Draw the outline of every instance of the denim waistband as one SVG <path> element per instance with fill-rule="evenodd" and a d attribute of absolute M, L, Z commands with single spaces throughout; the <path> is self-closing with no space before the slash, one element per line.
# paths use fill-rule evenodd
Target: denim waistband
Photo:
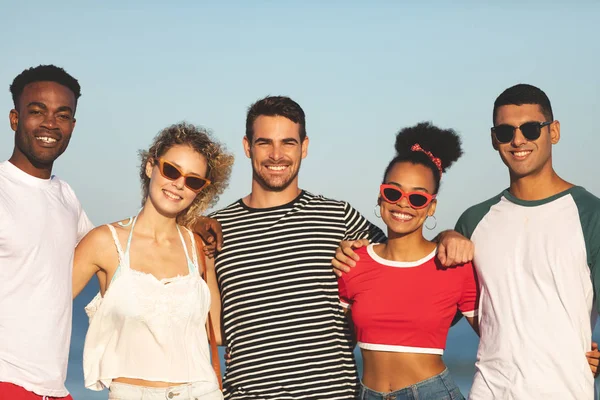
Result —
<path fill-rule="evenodd" d="M 372 400 L 376 399 L 387 400 L 410 400 L 414 399 L 425 400 L 437 400 L 441 398 L 455 400 L 463 400 L 464 398 L 451 377 L 448 369 L 444 369 L 441 373 L 409 386 L 392 392 L 380 392 L 370 389 L 361 383 L 361 389 L 359 399 Z"/>

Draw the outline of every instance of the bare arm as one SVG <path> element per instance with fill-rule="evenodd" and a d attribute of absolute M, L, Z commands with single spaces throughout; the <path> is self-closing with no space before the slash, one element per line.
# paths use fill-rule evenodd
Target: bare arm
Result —
<path fill-rule="evenodd" d="M 471 326 L 476 334 L 479 336 L 480 336 L 478 321 L 478 317 L 477 316 L 474 316 L 470 317 L 465 317 L 468 322 Z"/>
<path fill-rule="evenodd" d="M 207 270 L 206 273 L 206 279 L 210 292 L 211 297 L 210 316 L 215 335 L 215 339 L 217 346 L 226 345 L 222 336 L 221 317 L 221 301 L 214 263 L 214 258 L 210 258 L 207 256 L 205 257 Z"/>
<path fill-rule="evenodd" d="M 107 227 L 103 226 L 92 230 L 80 241 L 75 250 L 73 266 L 73 271 L 72 290 L 74 298 L 82 291 L 92 278 L 96 274 L 103 272 L 102 265 L 102 256 L 106 249 L 106 245 L 110 246 L 112 241 Z"/>

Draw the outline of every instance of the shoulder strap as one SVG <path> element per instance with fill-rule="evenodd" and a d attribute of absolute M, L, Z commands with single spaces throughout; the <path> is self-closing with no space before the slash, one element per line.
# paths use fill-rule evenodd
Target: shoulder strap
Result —
<path fill-rule="evenodd" d="M 118 255 L 119 264 L 118 268 L 119 268 L 124 264 L 125 256 L 125 255 L 121 246 L 117 233 L 115 229 L 112 225 L 108 224 L 106 226 L 108 227 L 112 235 L 115 244 L 117 249 Z"/>
<path fill-rule="evenodd" d="M 190 257 L 184 237 L 178 224 L 176 227 L 185 253 L 187 264 L 190 274 L 194 274 L 194 269 L 197 269 L 197 264 L 193 262 L 191 258 Z M 194 240 L 193 236 L 191 234 L 190 235 L 192 246 L 192 252 L 194 252 Z M 185 226 L 184 229 L 190 232 Z"/>
<path fill-rule="evenodd" d="M 220 367 L 220 362 L 219 358 L 214 330 L 211 317 L 210 310 L 209 310 L 207 318 L 207 329 L 209 336 L 211 355 L 211 362 L 219 383 L 219 386 L 222 390 L 222 381 Z M 206 266 L 204 257 L 202 252 L 203 250 L 203 243 L 201 238 L 196 234 L 194 234 L 195 241 L 197 250 L 200 254 L 198 266 L 199 266 L 199 272 L 203 279 L 203 280 L 207 281 L 206 272 Z M 194 251 L 194 255 L 196 254 Z"/>
<path fill-rule="evenodd" d="M 190 229 L 186 228 L 184 228 L 188 233 L 189 234 L 192 246 L 192 259 L 191 261 L 196 270 L 197 274 L 201 274 L 200 270 L 199 269 L 199 261 L 197 251 L 196 241 L 194 235 Z"/>

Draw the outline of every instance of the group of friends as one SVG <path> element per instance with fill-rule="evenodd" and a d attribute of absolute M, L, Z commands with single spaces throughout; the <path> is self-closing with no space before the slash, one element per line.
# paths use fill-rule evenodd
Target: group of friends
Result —
<path fill-rule="evenodd" d="M 59 66 L 42 65 L 24 70 L 10 85 L 14 106 L 8 116 L 16 140 L 11 158 L 0 165 L 0 400 L 72 399 L 65 386 L 72 322 L 72 301 L 95 275 L 101 290 L 86 308 L 90 322 L 83 353 L 85 387 L 94 390 L 108 389 L 108 399 L 136 400 L 175 399 L 355 399 L 436 400 L 464 398 L 442 360 L 448 331 L 463 315 L 480 338 L 470 399 L 593 399 L 600 353 L 591 338 L 597 315 L 600 281 L 600 198 L 559 177 L 552 166 L 552 147 L 560 140 L 560 125 L 543 90 L 522 83 L 504 90 L 494 101 L 490 141 L 509 171 L 510 186 L 491 199 L 466 209 L 453 230 L 444 231 L 434 240 L 425 239 L 423 228 L 432 228 L 442 177 L 463 153 L 458 133 L 425 122 L 401 129 L 396 136 L 395 155 L 383 173 L 375 213 L 387 228 L 386 234 L 346 202 L 330 199 L 299 188 L 298 174 L 309 145 L 304 110 L 288 96 L 268 96 L 249 106 L 242 146 L 253 167 L 251 194 L 208 216 L 203 215 L 227 188 L 234 157 L 206 129 L 183 122 L 163 128 L 140 157 L 142 207 L 137 215 L 94 228 L 69 184 L 52 174 L 53 163 L 66 149 L 76 124 L 75 116 L 81 91 L 78 81 Z M 211 359 L 210 345 L 227 345 L 227 365 L 223 380 Z M 353 351 L 356 344 L 363 354 L 363 375 L 358 379 Z"/>

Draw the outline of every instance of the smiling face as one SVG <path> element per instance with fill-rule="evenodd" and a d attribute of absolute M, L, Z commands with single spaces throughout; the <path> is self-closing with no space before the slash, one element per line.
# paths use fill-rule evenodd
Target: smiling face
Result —
<path fill-rule="evenodd" d="M 380 207 L 381 217 L 388 228 L 388 236 L 411 234 L 415 232 L 422 232 L 422 228 L 427 216 L 431 216 L 435 213 L 436 203 L 434 199 L 430 204 L 423 208 L 417 209 L 411 206 L 407 198 L 403 197 L 395 203 L 390 203 L 380 197 L 378 201 Z M 399 187 L 405 192 L 421 192 L 433 195 L 435 188 L 435 182 L 433 174 L 430 168 L 420 164 L 414 164 L 410 162 L 398 162 L 392 166 L 385 178 L 385 183 Z"/>
<path fill-rule="evenodd" d="M 11 160 L 20 168 L 27 172 L 33 168 L 51 168 L 53 163 L 67 148 L 76 122 L 74 117 L 76 102 L 74 93 L 65 86 L 54 82 L 43 81 L 31 83 L 25 86 L 19 98 L 16 109 L 11 110 L 9 116 L 11 128 L 15 131 L 15 148 Z"/>
<path fill-rule="evenodd" d="M 512 178 L 520 178 L 538 174 L 543 171 L 552 169 L 552 145 L 558 143 L 560 136 L 560 125 L 557 120 L 541 129 L 540 136 L 537 140 L 527 140 L 519 129 L 515 129 L 513 140 L 508 143 L 499 143 L 492 132 L 492 145 L 499 153 L 502 160 L 509 169 Z M 538 104 L 525 104 L 520 106 L 514 105 L 507 105 L 499 107 L 495 118 L 495 126 L 506 124 L 516 127 L 528 122 L 547 122 Z"/>
<path fill-rule="evenodd" d="M 150 178 L 148 200 L 160 214 L 170 217 L 175 217 L 190 206 L 198 194 L 185 186 L 185 178 L 182 174 L 178 179 L 172 180 L 165 177 L 161 174 L 159 163 L 154 161 L 146 163 L 146 175 Z M 205 178 L 208 171 L 208 165 L 205 157 L 190 147 L 185 145 L 178 145 L 172 147 L 161 156 L 161 159 L 176 167 L 185 175 L 195 176 Z"/>
<path fill-rule="evenodd" d="M 301 142 L 299 132 L 299 124 L 295 123 L 289 119 L 281 116 L 267 116 L 261 115 L 254 121 L 252 142 L 244 136 L 244 147 L 246 155 L 252 160 L 253 180 L 266 190 L 280 192 L 290 187 L 297 188 L 298 184 L 297 178 L 302 159 L 306 158 L 308 143 L 308 137 Z"/>

